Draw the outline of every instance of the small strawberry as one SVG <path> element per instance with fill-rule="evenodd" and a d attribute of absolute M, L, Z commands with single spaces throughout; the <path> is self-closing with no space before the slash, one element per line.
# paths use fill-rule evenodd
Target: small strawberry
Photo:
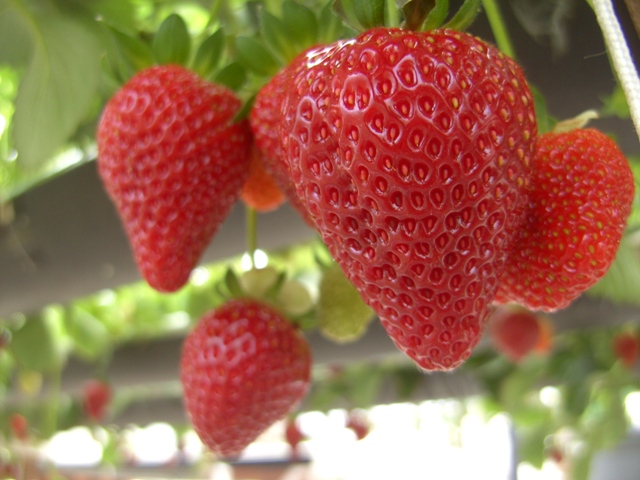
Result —
<path fill-rule="evenodd" d="M 121 217 L 141 273 L 151 286 L 160 291 L 174 291 L 183 286 L 196 263 L 236 201 L 248 174 L 250 139 L 249 122 L 233 123 L 233 119 L 240 107 L 240 100 L 227 88 L 207 82 L 191 71 L 179 66 L 167 65 L 147 69 L 138 73 L 111 98 L 104 110 L 97 130 L 99 174 Z"/>
<path fill-rule="evenodd" d="M 285 430 L 285 438 L 291 449 L 291 459 L 294 460 L 298 459 L 300 455 L 299 449 L 299 445 L 306 437 L 302 431 L 301 431 L 296 418 L 289 418 L 286 423 Z"/>
<path fill-rule="evenodd" d="M 518 362 L 534 350 L 540 338 L 541 332 L 541 328 L 537 318 L 532 312 L 518 306 L 506 306 L 498 308 L 489 318 L 488 323 L 489 332 L 493 344 L 497 351 L 498 351 L 514 362 Z"/>
<path fill-rule="evenodd" d="M 28 438 L 29 427 L 29 423 L 26 417 L 21 414 L 17 413 L 13 413 L 10 417 L 10 425 L 12 434 L 18 439 L 23 441 Z"/>
<path fill-rule="evenodd" d="M 629 216 L 634 194 L 634 181 L 628 162 L 613 140 L 595 129 L 576 129 L 562 133 L 547 133 L 539 137 L 533 161 L 534 178 L 532 182 L 531 205 L 526 224 L 519 234 L 501 280 L 496 299 L 497 303 L 516 302 L 532 310 L 553 311 L 566 307 L 583 292 L 597 282 L 608 270 L 614 258 Z"/>
<path fill-rule="evenodd" d="M 234 299 L 204 316 L 186 338 L 181 359 L 181 378 L 186 409 L 196 431 L 205 445 L 220 456 L 236 456 L 262 432 L 278 420 L 283 418 L 306 393 L 309 386 L 311 357 L 308 343 L 299 331 L 276 311 L 263 303 L 248 299 Z"/>
<path fill-rule="evenodd" d="M 549 317 L 537 315 L 536 317 L 540 328 L 540 334 L 537 342 L 533 349 L 534 352 L 543 355 L 548 354 L 552 350 L 554 342 L 555 332 L 554 324 Z"/>
<path fill-rule="evenodd" d="M 259 212 L 268 212 L 278 209 L 286 200 L 285 195 L 276 184 L 271 175 L 266 171 L 262 157 L 256 146 L 252 150 L 251 160 L 248 177 L 243 187 L 241 194 L 241 199 L 247 206 L 252 208 Z"/>
<path fill-rule="evenodd" d="M 478 341 L 510 247 L 510 240 L 523 221 L 528 199 L 529 165 L 537 132 L 533 99 L 520 67 L 496 48 L 467 34 L 450 30 L 417 32 L 377 27 L 350 41 L 340 42 L 304 54 L 289 73 L 280 132 L 285 161 L 297 193 L 331 253 L 378 317 L 397 346 L 425 370 L 448 370 L 462 364 Z"/>
<path fill-rule="evenodd" d="M 629 332 L 618 333 L 613 339 L 612 346 L 615 355 L 627 368 L 631 368 L 637 361 L 640 353 L 640 341 L 637 335 Z"/>
<path fill-rule="evenodd" d="M 371 426 L 368 420 L 363 412 L 356 410 L 351 410 L 347 416 L 347 420 L 346 427 L 354 432 L 357 440 L 361 440 L 367 436 L 370 432 Z"/>
<path fill-rule="evenodd" d="M 348 342 L 356 340 L 362 336 L 375 315 L 373 311 L 363 300 L 357 290 L 345 275 L 339 265 L 333 264 L 324 271 L 319 286 L 319 294 L 316 313 L 317 320 L 320 332 L 329 339 L 338 342 Z"/>
<path fill-rule="evenodd" d="M 104 419 L 110 402 L 112 397 L 112 391 L 110 385 L 102 380 L 93 379 L 86 382 L 83 388 L 83 409 L 87 417 L 93 421 L 100 422 Z"/>

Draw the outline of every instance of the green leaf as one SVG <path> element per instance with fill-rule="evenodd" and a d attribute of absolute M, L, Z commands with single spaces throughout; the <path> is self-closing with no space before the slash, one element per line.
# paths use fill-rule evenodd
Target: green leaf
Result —
<path fill-rule="evenodd" d="M 219 65 L 222 56 L 225 40 L 223 29 L 219 29 L 204 40 L 198 48 L 192 67 L 194 71 L 204 78 L 209 78 L 215 72 Z"/>
<path fill-rule="evenodd" d="M 137 14 L 136 9 L 130 0 L 93 0 L 90 2 L 84 2 L 82 3 L 104 22 L 117 28 L 120 30 L 133 33 L 136 29 L 136 20 Z"/>
<path fill-rule="evenodd" d="M 33 47 L 33 40 L 29 25 L 29 19 L 15 8 L 10 7 L 10 2 L 6 1 L 0 0 L 0 64 L 26 65 L 31 55 Z"/>
<path fill-rule="evenodd" d="M 640 297 L 637 295 L 640 290 L 640 260 L 637 249 L 634 244 L 633 240 L 626 235 L 621 242 L 615 258 L 611 266 L 608 271 L 587 293 L 592 296 L 602 297 L 615 302 L 625 303 L 635 305 L 640 304 Z"/>
<path fill-rule="evenodd" d="M 262 9 L 260 13 L 261 33 L 262 37 L 269 48 L 285 63 L 286 63 L 295 56 L 296 50 L 293 44 L 293 36 L 289 32 L 283 21 L 270 13 L 266 9 Z"/>
<path fill-rule="evenodd" d="M 293 59 L 297 53 L 317 43 L 318 31 L 318 22 L 314 13 L 307 7 L 292 0 L 284 0 L 282 7 L 282 16 L 284 24 L 294 42 L 296 48 L 294 49 L 293 54 L 288 57 L 289 60 Z"/>
<path fill-rule="evenodd" d="M 58 369 L 62 363 L 62 354 L 60 340 L 57 334 L 57 330 L 52 316 L 44 315 L 31 316 L 27 318 L 23 326 L 18 330 L 14 331 L 10 350 L 18 364 L 24 369 L 40 372 L 52 372 Z"/>
<path fill-rule="evenodd" d="M 239 61 L 249 69 L 259 75 L 269 77 L 273 76 L 280 70 L 280 64 L 263 44 L 254 38 L 245 36 L 238 36 L 236 39 L 236 50 Z"/>
<path fill-rule="evenodd" d="M 107 54 L 114 69 L 123 82 L 127 80 L 137 72 L 150 67 L 155 63 L 151 49 L 148 45 L 139 39 L 128 35 L 112 27 L 108 27 L 108 31 L 111 39 L 110 45 L 108 45 Z"/>
<path fill-rule="evenodd" d="M 422 29 L 427 30 L 431 30 L 440 27 L 443 23 L 447 16 L 449 11 L 449 0 L 433 0 L 426 2 L 423 0 L 412 0 L 407 5 L 412 4 L 432 4 L 433 6 L 427 13 L 427 15 L 422 25 Z M 412 7 L 422 14 L 420 6 Z M 402 10 L 406 13 L 406 6 Z M 415 29 L 420 29 L 420 25 Z"/>
<path fill-rule="evenodd" d="M 611 94 L 602 98 L 603 106 L 600 111 L 602 116 L 616 116 L 623 119 L 627 119 L 630 118 L 630 109 L 624 91 L 618 82 Z"/>
<path fill-rule="evenodd" d="M 242 297 L 245 295 L 241 286 L 238 278 L 234 271 L 230 267 L 225 274 L 224 283 L 226 288 L 233 298 L 237 298 Z"/>
<path fill-rule="evenodd" d="M 108 349 L 110 345 L 110 338 L 108 330 L 102 322 L 88 311 L 80 307 L 71 307 L 65 316 L 65 321 L 66 329 L 73 342 L 74 351 L 87 360 L 95 360 L 105 353 Z"/>
<path fill-rule="evenodd" d="M 15 112 L 12 123 L 14 143 L 22 166 L 35 167 L 48 160 L 55 152 L 73 133 L 86 115 L 94 100 L 99 85 L 101 69 L 100 60 L 102 49 L 89 25 L 71 17 L 50 13 L 45 16 L 33 18 L 32 29 L 34 48 L 31 60 L 22 80 L 15 103 Z"/>
<path fill-rule="evenodd" d="M 318 23 L 319 23 L 317 41 L 321 44 L 328 44 L 340 38 L 344 29 L 343 24 L 339 17 L 334 14 L 331 1 L 329 2 L 320 11 Z"/>
<path fill-rule="evenodd" d="M 184 20 L 178 14 L 172 14 L 165 19 L 160 26 L 154 38 L 152 49 L 158 64 L 169 64 L 186 65 L 188 59 L 190 54 L 191 44 L 191 40 Z"/>
<path fill-rule="evenodd" d="M 482 0 L 465 0 L 458 10 L 454 15 L 443 27 L 461 31 L 465 30 L 472 24 L 480 10 Z"/>
<path fill-rule="evenodd" d="M 538 129 L 538 134 L 542 134 L 551 131 L 557 122 L 549 113 L 544 95 L 533 85 L 529 84 L 529 86 L 533 96 Z"/>
<path fill-rule="evenodd" d="M 371 28 L 384 25 L 385 19 L 385 10 L 386 4 L 385 0 L 336 0 L 334 4 L 334 10 L 349 24 L 359 31 L 371 29 Z"/>
<path fill-rule="evenodd" d="M 238 62 L 232 62 L 218 72 L 213 79 L 217 84 L 223 85 L 235 91 L 239 90 L 245 83 L 247 79 L 247 73 L 245 68 Z"/>

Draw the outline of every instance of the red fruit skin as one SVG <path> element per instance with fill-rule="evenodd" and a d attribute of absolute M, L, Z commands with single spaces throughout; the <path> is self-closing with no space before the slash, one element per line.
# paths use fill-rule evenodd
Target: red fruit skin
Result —
<path fill-rule="evenodd" d="M 627 332 L 618 334 L 614 337 L 612 346 L 615 355 L 627 368 L 631 368 L 637 361 L 640 353 L 640 348 L 638 336 Z"/>
<path fill-rule="evenodd" d="M 97 131 L 99 175 L 122 220 L 141 274 L 153 288 L 163 292 L 176 291 L 185 284 L 192 269 L 239 197 L 242 186 L 248 175 L 251 139 L 248 122 L 232 123 L 241 103 L 232 91 L 204 80 L 185 68 L 173 65 L 164 65 L 139 72 L 110 99 L 103 112 Z"/>
<path fill-rule="evenodd" d="M 311 358 L 309 345 L 301 333 L 275 310 L 257 301 L 246 299 L 234 299 L 204 316 L 186 338 L 181 359 L 181 378 L 186 409 L 193 425 L 203 443 L 221 457 L 234 457 L 271 425 L 284 417 L 307 392 L 309 385 Z"/>
<path fill-rule="evenodd" d="M 14 436 L 18 439 L 23 441 L 28 438 L 29 424 L 28 420 L 22 415 L 18 413 L 13 413 L 10 417 L 10 422 L 11 430 Z"/>
<path fill-rule="evenodd" d="M 100 380 L 90 380 L 85 383 L 83 390 L 83 408 L 86 416 L 92 420 L 97 422 L 101 422 L 104 419 L 107 409 L 112 397 L 112 390 L 108 383 Z"/>
<path fill-rule="evenodd" d="M 278 186 L 285 194 L 292 205 L 309 226 L 315 226 L 305 207 L 299 199 L 294 185 L 288 172 L 281 145 L 280 131 L 283 114 L 284 101 L 291 76 L 298 66 L 303 63 L 307 55 L 312 55 L 315 51 L 324 48 L 320 46 L 311 48 L 301 54 L 285 67 L 260 89 L 256 97 L 249 119 L 256 146 L 261 152 L 265 167 Z"/>
<path fill-rule="evenodd" d="M 628 162 L 613 140 L 595 129 L 577 129 L 566 133 L 546 133 L 539 137 L 533 161 L 534 177 L 532 183 L 531 204 L 526 224 L 519 232 L 496 295 L 496 303 L 518 303 L 531 310 L 552 312 L 566 307 L 582 293 L 593 285 L 606 273 L 614 259 L 630 212 L 634 196 L 634 180 Z"/>
<path fill-rule="evenodd" d="M 297 422 L 295 418 L 289 418 L 286 424 L 285 433 L 285 438 L 291 449 L 291 459 L 296 460 L 299 458 L 300 454 L 298 446 L 306 438 L 300 429 Z"/>
<path fill-rule="evenodd" d="M 365 438 L 369 433 L 371 428 L 369 423 L 363 413 L 360 413 L 355 411 L 351 411 L 348 415 L 347 420 L 346 427 L 352 430 L 355 434 L 357 440 L 361 440 Z"/>
<path fill-rule="evenodd" d="M 248 177 L 243 187 L 240 198 L 245 205 L 262 213 L 273 211 L 279 208 L 286 200 L 285 195 L 275 182 L 272 176 L 265 168 L 263 156 L 255 145 L 252 151 Z"/>
<path fill-rule="evenodd" d="M 531 312 L 522 308 L 508 306 L 510 307 L 499 307 L 489 318 L 488 323 L 488 327 L 492 342 L 497 351 L 501 353 L 514 362 L 519 362 L 536 348 L 542 332 L 540 324 L 536 316 Z"/>
<path fill-rule="evenodd" d="M 461 364 L 479 341 L 490 303 L 493 299 L 514 231 L 521 225 L 528 200 L 529 164 L 537 131 L 532 97 L 520 68 L 497 49 L 467 34 L 446 30 L 419 32 L 376 28 L 349 42 L 341 42 L 306 55 L 291 77 L 280 136 L 289 173 L 304 204 L 336 261 L 377 314 L 396 345 L 425 370 L 450 370 Z"/>

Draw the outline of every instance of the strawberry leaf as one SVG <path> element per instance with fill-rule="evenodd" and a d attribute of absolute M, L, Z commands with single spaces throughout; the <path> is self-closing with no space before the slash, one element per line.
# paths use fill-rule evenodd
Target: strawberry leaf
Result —
<path fill-rule="evenodd" d="M 23 368 L 38 372 L 51 372 L 57 370 L 62 364 L 62 355 L 60 341 L 53 317 L 45 315 L 29 316 L 22 327 L 18 330 L 13 332 L 12 342 L 10 348 L 10 350 L 18 364 Z"/>
<path fill-rule="evenodd" d="M 262 76 L 271 77 L 277 73 L 280 68 L 280 64 L 263 44 L 254 38 L 245 36 L 238 36 L 235 41 L 237 56 L 240 62 L 255 73 Z"/>
<path fill-rule="evenodd" d="M 247 73 L 244 67 L 239 62 L 232 62 L 218 72 L 216 74 L 213 78 L 214 82 L 225 86 L 235 91 L 239 90 L 245 83 L 247 79 Z"/>
<path fill-rule="evenodd" d="M 232 297 L 239 298 L 245 296 L 244 292 L 237 276 L 233 270 L 230 267 L 226 272 L 224 280 L 224 284 L 226 288 Z"/>
<path fill-rule="evenodd" d="M 204 78 L 208 78 L 212 76 L 218 67 L 221 59 L 224 47 L 224 33 L 222 29 L 219 29 L 204 40 L 198 48 L 192 67 L 194 71 Z"/>
<path fill-rule="evenodd" d="M 100 63 L 102 49 L 92 29 L 96 25 L 77 18 L 48 11 L 46 15 L 32 15 L 29 22 L 33 43 L 32 56 L 23 77 L 15 103 L 15 112 L 12 123 L 14 144 L 19 154 L 19 162 L 26 167 L 34 167 L 48 160 L 76 130 L 81 121 L 85 118 L 98 90 L 101 70 Z"/>
<path fill-rule="evenodd" d="M 152 46 L 153 53 L 159 65 L 170 64 L 185 65 L 190 55 L 191 43 L 190 37 L 184 20 L 178 14 L 172 14 L 165 19 L 160 26 L 154 38 Z"/>
<path fill-rule="evenodd" d="M 274 52 L 280 59 L 285 64 L 294 57 L 296 53 L 293 43 L 293 36 L 289 34 L 287 27 L 282 20 L 270 13 L 266 9 L 262 9 L 260 13 L 261 35 L 270 50 Z"/>
<path fill-rule="evenodd" d="M 298 52 L 311 46 L 317 42 L 318 30 L 318 22 L 314 13 L 307 7 L 292 0 L 284 0 L 282 7 L 282 13 L 283 21 L 291 37 L 294 41 L 295 50 L 293 55 L 288 59 L 292 59 Z"/>
<path fill-rule="evenodd" d="M 454 15 L 443 27 L 461 31 L 467 29 L 474 21 L 480 9 L 482 0 L 465 0 L 458 10 Z"/>
<path fill-rule="evenodd" d="M 433 4 L 433 6 L 428 13 L 423 22 L 422 29 L 427 30 L 431 30 L 440 27 L 443 23 L 447 16 L 449 11 L 449 0 L 435 0 L 435 2 L 431 1 L 427 3 Z M 410 2 L 410 4 L 421 3 L 425 3 L 418 0 L 414 0 Z"/>
<path fill-rule="evenodd" d="M 357 30 L 362 31 L 378 26 L 384 25 L 385 19 L 385 0 L 335 0 L 334 5 L 335 12 L 347 23 Z"/>
<path fill-rule="evenodd" d="M 344 28 L 341 20 L 334 14 L 331 1 L 322 8 L 319 14 L 318 38 L 317 39 L 319 43 L 330 43 L 341 37 L 342 32 Z"/>
<path fill-rule="evenodd" d="M 151 50 L 148 45 L 139 39 L 128 35 L 112 27 L 107 27 L 112 40 L 111 45 L 108 45 L 107 51 L 107 55 L 110 59 L 115 71 L 120 77 L 123 83 L 137 72 L 154 65 L 154 59 Z"/>

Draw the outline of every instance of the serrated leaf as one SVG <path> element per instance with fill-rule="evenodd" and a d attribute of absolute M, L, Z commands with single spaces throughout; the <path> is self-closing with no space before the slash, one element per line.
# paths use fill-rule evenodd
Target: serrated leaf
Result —
<path fill-rule="evenodd" d="M 204 78 L 208 78 L 215 72 L 219 65 L 223 52 L 225 39 L 224 38 L 224 30 L 219 29 L 204 40 L 198 48 L 192 67 L 194 71 Z"/>
<path fill-rule="evenodd" d="M 38 372 L 51 372 L 56 370 L 62 365 L 62 355 L 60 341 L 56 334 L 56 330 L 51 318 L 45 315 L 32 316 L 27 318 L 24 325 L 18 330 L 13 333 L 12 341 L 10 350 L 17 362 L 22 368 Z"/>
<path fill-rule="evenodd" d="M 290 38 L 294 39 L 295 46 L 293 54 L 288 57 L 290 61 L 300 51 L 309 47 L 317 43 L 318 31 L 318 22 L 314 13 L 307 7 L 292 0 L 284 0 L 282 7 L 282 16 L 284 24 L 290 34 Z"/>
<path fill-rule="evenodd" d="M 425 17 L 421 28 L 428 31 L 440 27 L 443 23 L 447 16 L 449 11 L 449 0 L 438 0 L 426 2 L 418 0 L 413 0 L 408 4 L 433 4 L 432 8 L 428 12 L 426 17 Z M 412 7 L 421 13 L 421 9 L 417 6 Z M 402 12 L 406 11 L 407 6 L 405 6 Z"/>
<path fill-rule="evenodd" d="M 217 84 L 223 85 L 235 91 L 239 90 L 244 85 L 247 80 L 247 73 L 245 68 L 238 62 L 232 62 L 218 72 L 216 74 L 213 79 Z"/>
<path fill-rule="evenodd" d="M 331 43 L 342 37 L 342 32 L 344 28 L 342 22 L 339 17 L 334 14 L 331 1 L 322 8 L 319 15 L 318 41 L 318 43 L 323 44 Z"/>
<path fill-rule="evenodd" d="M 262 9 L 260 13 L 261 35 L 268 47 L 281 59 L 283 63 L 286 63 L 295 56 L 296 52 L 293 43 L 293 39 L 283 21 L 270 13 L 266 9 Z"/>
<path fill-rule="evenodd" d="M 461 31 L 465 30 L 472 24 L 480 10 L 482 0 L 465 0 L 458 10 L 454 15 L 443 27 Z"/>
<path fill-rule="evenodd" d="M 236 39 L 236 48 L 237 56 L 240 62 L 249 69 L 259 75 L 269 77 L 273 76 L 280 70 L 280 64 L 263 44 L 254 38 L 245 36 L 238 36 Z"/>
<path fill-rule="evenodd" d="M 158 63 L 164 65 L 169 64 L 186 65 L 191 49 L 191 40 L 184 20 L 178 14 L 171 14 L 163 21 L 154 37 L 152 48 L 154 56 Z"/>
<path fill-rule="evenodd" d="M 15 113 L 13 119 L 13 136 L 20 163 L 26 167 L 35 167 L 50 159 L 55 152 L 73 133 L 84 118 L 94 99 L 99 85 L 101 69 L 100 60 L 102 49 L 97 39 L 88 26 L 75 18 L 49 13 L 45 18 L 33 16 L 32 26 L 35 43 L 32 57 L 22 80 L 15 103 Z"/>
<path fill-rule="evenodd" d="M 590 295 L 605 298 L 614 302 L 625 303 L 635 305 L 640 304 L 640 297 L 637 295 L 640 290 L 640 261 L 639 254 L 636 247 L 630 238 L 625 236 L 621 242 L 613 262 L 607 273 L 592 287 L 586 292 Z"/>
<path fill-rule="evenodd" d="M 336 0 L 334 4 L 334 9 L 345 21 L 356 29 L 361 31 L 384 25 L 385 17 L 385 10 L 386 4 L 385 0 Z"/>
<path fill-rule="evenodd" d="M 137 72 L 152 66 L 154 63 L 153 55 L 149 46 L 138 38 L 130 36 L 112 27 L 108 27 L 113 43 L 113 49 L 111 49 L 115 57 L 114 62 L 119 70 L 123 80 L 126 80 Z"/>

